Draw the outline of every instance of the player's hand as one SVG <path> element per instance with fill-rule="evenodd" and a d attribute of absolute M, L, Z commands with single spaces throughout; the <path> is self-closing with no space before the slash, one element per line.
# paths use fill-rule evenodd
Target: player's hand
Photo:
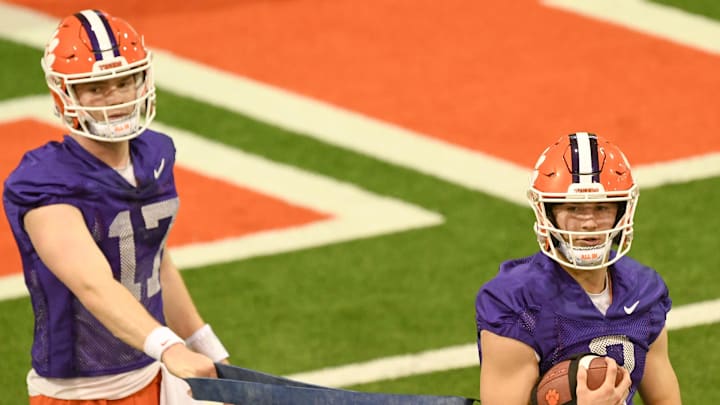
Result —
<path fill-rule="evenodd" d="M 169 371 L 174 375 L 180 378 L 188 378 L 201 377 L 216 378 L 217 376 L 214 363 L 211 359 L 201 354 L 192 351 L 183 344 L 176 344 L 166 349 L 162 356 L 162 361 Z"/>
<path fill-rule="evenodd" d="M 587 370 L 583 367 L 578 367 L 576 392 L 577 394 L 577 405 L 623 405 L 627 398 L 631 384 L 631 380 L 628 372 L 623 368 L 618 366 L 614 359 L 608 356 L 605 359 L 607 366 L 607 370 L 603 384 L 595 390 L 589 390 L 587 383 Z M 623 375 L 621 382 L 616 386 L 614 385 L 618 372 Z"/>

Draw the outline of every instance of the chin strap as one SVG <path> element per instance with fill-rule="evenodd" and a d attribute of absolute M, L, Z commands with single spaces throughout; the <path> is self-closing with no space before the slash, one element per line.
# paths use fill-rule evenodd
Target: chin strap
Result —
<path fill-rule="evenodd" d="M 137 109 L 133 113 L 121 119 L 115 120 L 98 121 L 89 119 L 85 121 L 89 131 L 94 135 L 111 140 L 117 138 L 122 138 L 135 133 L 140 126 L 140 118 Z"/>
<path fill-rule="evenodd" d="M 579 266 L 597 266 L 603 264 L 609 251 L 608 242 L 598 246 L 588 247 L 571 247 L 567 242 L 560 242 L 558 249 L 570 263 Z"/>
<path fill-rule="evenodd" d="M 451 396 L 411 395 L 376 393 L 369 393 L 332 388 L 308 384 L 244 368 L 216 363 L 218 379 L 206 378 L 192 378 L 186 379 L 191 388 L 194 399 L 221 402 L 228 404 L 285 405 L 305 404 L 322 405 L 344 404 L 349 405 L 470 405 L 480 402 L 475 399 Z"/>

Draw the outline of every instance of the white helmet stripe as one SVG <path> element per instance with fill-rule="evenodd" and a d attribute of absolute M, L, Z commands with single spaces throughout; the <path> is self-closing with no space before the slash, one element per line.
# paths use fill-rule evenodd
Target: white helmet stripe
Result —
<path fill-rule="evenodd" d="M 88 35 L 91 36 L 91 41 L 93 34 L 97 42 L 97 49 L 94 49 L 97 60 L 106 60 L 111 59 L 115 56 L 114 52 L 115 44 L 114 37 L 112 37 L 113 33 L 107 29 L 108 27 L 95 10 L 84 10 L 79 13 L 83 16 L 89 25 Z"/>
<path fill-rule="evenodd" d="M 592 149 L 590 144 L 589 135 L 587 132 L 577 132 L 576 136 L 578 148 L 578 163 L 579 183 L 584 184 L 593 183 L 593 178 Z"/>

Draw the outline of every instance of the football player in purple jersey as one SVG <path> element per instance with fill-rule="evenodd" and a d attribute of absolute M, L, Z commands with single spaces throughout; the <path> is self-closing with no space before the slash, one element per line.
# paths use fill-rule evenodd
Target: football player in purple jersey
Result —
<path fill-rule="evenodd" d="M 47 45 L 41 62 L 58 114 L 68 132 L 61 142 L 50 142 L 27 153 L 5 182 L 3 204 L 22 259 L 24 275 L 35 315 L 32 367 L 27 377 L 31 405 L 106 403 L 156 405 L 162 403 L 182 404 L 193 403 L 181 378 L 215 376 L 214 362 L 227 361 L 228 353 L 215 334 L 200 316 L 165 246 L 179 203 L 174 180 L 175 147 L 170 137 L 147 128 L 155 114 L 155 89 L 152 74 L 152 56 L 143 43 L 143 38 L 125 21 L 98 10 L 83 10 L 62 20 Z"/>
<path fill-rule="evenodd" d="M 531 256 L 502 263 L 497 275 L 481 287 L 476 298 L 476 318 L 481 369 L 480 394 L 483 405 L 524 405 L 530 402 L 531 392 L 539 377 L 555 364 L 580 353 L 590 353 L 607 356 L 608 369 L 603 386 L 592 391 L 587 388 L 587 371 L 580 366 L 577 377 L 577 404 L 632 404 L 633 395 L 639 391 L 644 403 L 650 405 L 681 404 L 679 385 L 668 355 L 668 338 L 665 322 L 671 303 L 666 285 L 658 273 L 626 256 L 633 240 L 633 220 L 638 198 L 638 189 L 625 156 L 617 146 L 595 134 L 580 132 L 561 137 L 544 151 L 537 162 L 532 175 L 528 198 L 536 217 L 534 228 L 541 251 Z M 623 378 L 619 385 L 614 385 L 616 373 L 623 373 Z"/>

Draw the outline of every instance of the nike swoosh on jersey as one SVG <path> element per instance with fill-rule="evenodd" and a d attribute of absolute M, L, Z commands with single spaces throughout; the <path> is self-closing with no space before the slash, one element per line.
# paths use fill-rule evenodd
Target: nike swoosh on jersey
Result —
<path fill-rule="evenodd" d="M 153 170 L 154 178 L 157 179 L 158 179 L 164 168 L 165 164 L 165 160 L 163 157 L 158 168 Z"/>
<path fill-rule="evenodd" d="M 639 304 L 639 300 L 638 300 L 630 306 L 624 306 L 623 308 L 626 314 L 628 315 L 632 314 L 638 305 Z"/>

